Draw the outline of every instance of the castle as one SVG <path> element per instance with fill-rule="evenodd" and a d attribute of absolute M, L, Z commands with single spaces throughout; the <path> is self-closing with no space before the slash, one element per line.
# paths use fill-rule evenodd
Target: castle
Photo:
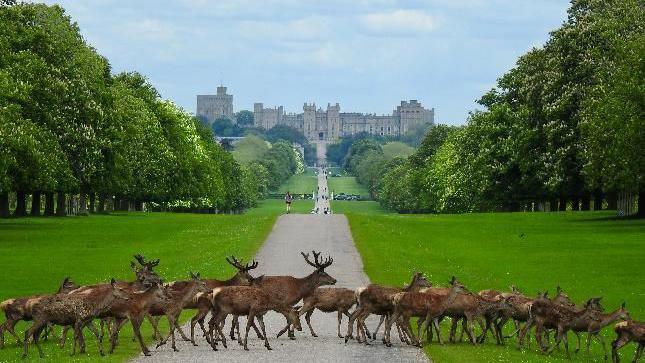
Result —
<path fill-rule="evenodd" d="M 283 107 L 265 108 L 262 103 L 254 103 L 255 126 L 265 129 L 269 129 L 276 125 L 285 125 L 293 127 L 301 131 L 310 141 L 321 140 L 334 141 L 345 136 L 349 136 L 364 132 L 372 135 L 389 136 L 398 136 L 404 134 L 416 125 L 434 123 L 434 109 L 426 109 L 416 100 L 402 101 L 390 115 L 382 115 L 347 112 L 340 112 L 340 107 L 338 103 L 334 105 L 328 104 L 326 110 L 316 107 L 315 103 L 303 105 L 303 113 L 285 113 Z"/>
<path fill-rule="evenodd" d="M 416 100 L 402 101 L 390 115 L 382 115 L 346 112 L 340 112 L 340 107 L 338 103 L 334 105 L 328 104 L 326 110 L 316 107 L 315 103 L 304 103 L 303 113 L 285 113 L 282 106 L 271 108 L 264 108 L 263 103 L 254 103 L 254 126 L 260 128 L 268 130 L 277 125 L 286 125 L 294 128 L 302 132 L 308 140 L 313 141 L 319 140 L 334 141 L 345 136 L 349 136 L 364 132 L 372 135 L 389 136 L 400 136 L 417 125 L 424 124 L 434 124 L 434 108 L 426 109 Z M 233 111 L 233 96 L 226 93 L 226 87 L 220 86 L 217 90 L 217 95 L 197 95 L 197 116 L 204 122 L 211 124 L 218 118 L 226 117 L 235 122 Z"/>

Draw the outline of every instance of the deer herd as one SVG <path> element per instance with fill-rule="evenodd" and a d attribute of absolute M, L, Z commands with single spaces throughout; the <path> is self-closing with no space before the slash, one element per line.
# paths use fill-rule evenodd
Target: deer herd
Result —
<path fill-rule="evenodd" d="M 528 345 L 532 331 L 540 350 L 548 355 L 562 344 L 569 357 L 568 332 L 573 332 L 577 339 L 576 352 L 580 351 L 582 334 L 586 334 L 587 355 L 593 339 L 599 342 L 607 358 L 607 351 L 601 330 L 614 322 L 617 337 L 611 344 L 613 361 L 619 361 L 618 350 L 633 340 L 638 346 L 633 361 L 638 361 L 645 345 L 645 323 L 632 320 L 624 304 L 611 312 L 605 313 L 599 298 L 591 298 L 578 308 L 559 287 L 552 298 L 545 292 L 532 299 L 513 287 L 507 292 L 488 290 L 472 293 L 453 276 L 446 287 L 435 287 L 420 273 L 415 273 L 409 284 L 402 288 L 372 284 L 355 290 L 321 286 L 334 285 L 337 281 L 324 270 L 334 262 L 331 257 L 322 260 L 319 252 L 301 253 L 305 261 L 315 270 L 305 277 L 281 276 L 251 276 L 250 271 L 258 267 L 258 262 L 244 264 L 234 257 L 226 258 L 227 262 L 237 269 L 237 273 L 228 280 L 207 279 L 191 272 L 188 280 L 165 283 L 154 270 L 160 260 L 148 261 L 138 254 L 130 265 L 136 277 L 134 281 L 118 281 L 79 287 L 67 277 L 55 293 L 9 299 L 0 303 L 6 319 L 0 327 L 0 348 L 4 347 L 5 332 L 10 333 L 24 348 L 23 357 L 27 356 L 30 343 L 34 344 L 43 358 L 39 341 L 52 334 L 54 325 L 63 326 L 59 346 L 64 347 L 68 330 L 73 330 L 72 353 L 85 351 L 84 329 L 88 329 L 96 338 L 100 355 L 104 354 L 102 343 L 105 333 L 109 334 L 110 354 L 117 347 L 120 330 L 129 320 L 144 356 L 151 355 L 139 331 L 145 319 L 151 324 L 158 349 L 170 339 L 172 349 L 176 351 L 175 333 L 196 346 L 195 329 L 198 323 L 208 344 L 217 352 L 219 344 L 227 348 L 227 338 L 223 330 L 227 316 L 232 315 L 229 337 L 248 350 L 248 337 L 251 327 L 267 349 L 271 350 L 263 317 L 269 310 L 285 316 L 286 323 L 277 336 L 287 333 L 289 339 L 295 339 L 295 330 L 303 330 L 299 318 L 303 315 L 312 336 L 317 336 L 310 322 L 315 310 L 338 315 L 337 335 L 348 343 L 350 339 L 368 345 L 377 338 L 378 331 L 383 325 L 382 341 L 388 347 L 392 346 L 390 331 L 395 327 L 400 341 L 405 344 L 420 346 L 424 335 L 427 342 L 443 343 L 439 322 L 446 318 L 451 318 L 449 341 L 462 340 L 464 333 L 472 345 L 483 343 L 490 332 L 498 345 L 515 336 L 520 347 Z M 179 325 L 179 316 L 184 309 L 193 309 L 196 313 L 190 321 L 190 338 Z M 18 321 L 33 321 L 21 340 L 14 329 Z M 380 321 L 372 333 L 368 330 L 366 319 L 371 315 L 380 316 Z M 165 337 L 159 332 L 158 324 L 163 315 L 169 321 L 169 331 Z M 243 339 L 240 333 L 239 316 L 247 316 Z M 343 336 L 341 331 L 343 315 L 348 317 L 347 333 Z M 506 337 L 503 332 L 507 322 L 512 322 L 512 334 Z M 411 326 L 411 318 L 416 318 L 416 335 Z M 479 326 L 481 333 L 476 337 L 474 326 Z M 458 339 L 457 332 L 461 321 L 461 331 Z"/>

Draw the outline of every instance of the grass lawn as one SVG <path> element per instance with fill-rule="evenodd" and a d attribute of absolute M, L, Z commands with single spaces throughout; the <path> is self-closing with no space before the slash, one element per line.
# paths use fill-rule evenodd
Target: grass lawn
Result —
<path fill-rule="evenodd" d="M 256 215 L 263 215 L 267 213 L 276 214 L 281 214 L 285 213 L 286 209 L 284 200 L 280 199 L 267 199 L 259 202 L 258 207 L 249 210 L 244 214 L 253 216 Z M 297 214 L 306 214 L 310 212 L 313 208 L 314 204 L 314 200 L 293 200 L 291 208 L 291 212 Z"/>
<path fill-rule="evenodd" d="M 336 195 L 341 193 L 359 195 L 365 198 L 369 198 L 369 193 L 367 189 L 356 181 L 355 177 L 351 176 L 345 176 L 341 177 L 328 177 L 328 189 Z"/>
<path fill-rule="evenodd" d="M 307 168 L 304 173 L 294 175 L 289 178 L 287 182 L 280 187 L 279 192 L 281 193 L 285 193 L 289 191 L 293 194 L 310 194 L 316 189 L 317 185 L 317 177 L 311 168 Z"/>
<path fill-rule="evenodd" d="M 388 212 L 381 208 L 380 204 L 375 201 L 353 201 L 335 200 L 331 201 L 331 205 L 333 213 L 338 214 L 358 213 L 363 214 L 368 214 L 373 215 L 377 214 L 381 215 Z"/>
<path fill-rule="evenodd" d="M 590 297 L 603 296 L 603 306 L 611 312 L 624 301 L 633 318 L 637 320 L 645 320 L 645 275 L 642 270 L 645 259 L 645 220 L 614 220 L 611 212 L 521 213 L 504 213 L 445 215 L 375 215 L 375 210 L 367 207 L 367 212 L 356 210 L 347 212 L 354 239 L 362 256 L 366 271 L 374 282 L 400 286 L 409 281 L 412 272 L 416 270 L 425 272 L 435 284 L 445 286 L 450 276 L 455 275 L 473 291 L 491 288 L 507 290 L 509 285 L 515 284 L 529 296 L 534 296 L 539 289 L 554 292 L 558 283 L 576 302 L 581 303 Z M 524 362 L 565 361 L 565 353 L 556 350 L 550 357 L 541 356 L 533 340 L 530 349 L 519 351 L 513 339 L 505 346 L 496 346 L 490 336 L 485 345 L 474 347 L 466 343 L 426 346 L 425 350 L 436 362 Z M 573 361 L 602 361 L 602 350 L 598 342 L 592 342 L 592 359 L 583 352 L 573 356 Z M 620 350 L 623 361 L 629 361 L 636 349 L 633 344 Z M 615 336 L 612 325 L 603 331 L 608 346 Z M 448 326 L 445 322 L 441 332 L 448 333 Z M 341 209 L 340 204 L 334 203 L 336 210 Z M 576 339 L 570 334 L 570 343 Z"/>
<path fill-rule="evenodd" d="M 78 284 L 89 284 L 109 281 L 111 277 L 130 281 L 134 277 L 129 267 L 129 263 L 134 253 L 141 253 L 151 258 L 158 258 L 162 261 L 156 269 L 165 280 L 188 279 L 188 271 L 200 272 L 204 277 L 227 278 L 233 275 L 235 269 L 225 262 L 224 256 L 234 254 L 240 258 L 246 259 L 253 256 L 270 231 L 279 211 L 273 208 L 262 207 L 243 215 L 176 214 L 166 213 L 119 213 L 86 217 L 0 219 L 0 264 L 4 273 L 0 283 L 0 299 L 55 291 L 64 277 L 69 276 Z M 87 356 L 70 357 L 71 345 L 62 350 L 52 344 L 52 340 L 42 343 L 48 361 L 94 361 L 100 359 L 94 338 L 87 336 Z M 105 361 L 121 361 L 139 354 L 138 344 L 131 341 L 132 330 L 129 324 L 124 327 L 120 336 L 120 344 L 112 355 L 102 359 Z M 6 348 L 0 351 L 0 361 L 21 361 L 22 347 L 17 347 L 13 338 L 7 332 L 5 336 Z M 142 333 L 148 343 L 152 343 L 150 324 L 145 322 Z M 35 346 L 30 346 L 29 361 L 38 361 L 38 354 Z M 21 336 L 30 323 L 20 322 L 17 327 Z M 186 312 L 181 316 L 186 319 L 192 316 L 193 312 Z M 168 332 L 165 324 L 162 332 Z M 167 346 L 159 349 L 171 349 Z M 3 313 L 0 321 L 4 321 Z"/>

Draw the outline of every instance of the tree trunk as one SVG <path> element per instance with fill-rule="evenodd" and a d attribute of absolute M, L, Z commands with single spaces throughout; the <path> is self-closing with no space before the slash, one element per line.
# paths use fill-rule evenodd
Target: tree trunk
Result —
<path fill-rule="evenodd" d="M 608 205 L 607 209 L 610 210 L 617 210 L 618 202 L 618 197 L 617 192 L 614 191 L 606 193 L 606 197 Z"/>
<path fill-rule="evenodd" d="M 567 202 L 566 197 L 560 197 L 559 199 L 559 203 L 558 210 L 561 211 L 566 211 L 567 209 Z"/>
<path fill-rule="evenodd" d="M 89 213 L 95 213 L 95 199 L 96 193 L 92 192 L 90 192 L 89 195 Z"/>
<path fill-rule="evenodd" d="M 57 195 L 57 200 L 56 215 L 61 217 L 66 216 L 66 194 L 63 192 L 58 192 Z"/>
<path fill-rule="evenodd" d="M 26 192 L 22 191 L 18 191 L 16 194 L 17 199 L 17 203 L 16 208 L 14 212 L 14 216 L 18 217 L 22 217 L 27 216 L 26 203 Z"/>
<path fill-rule="evenodd" d="M 45 206 L 44 215 L 47 216 L 53 216 L 54 214 L 54 196 L 52 192 L 46 192 L 45 195 Z"/>
<path fill-rule="evenodd" d="M 37 191 L 32 193 L 31 216 L 40 216 L 41 214 L 41 192 Z"/>
<path fill-rule="evenodd" d="M 9 207 L 9 197 L 8 192 L 0 192 L 0 218 L 7 218 L 10 216 Z"/>
<path fill-rule="evenodd" d="M 99 193 L 98 196 L 98 200 L 97 213 L 104 213 L 105 211 L 105 195 L 101 193 Z"/>
<path fill-rule="evenodd" d="M 594 210 L 597 211 L 601 210 L 602 209 L 603 201 L 603 194 L 601 191 L 597 191 L 594 195 Z"/>
<path fill-rule="evenodd" d="M 638 210 L 636 214 L 639 218 L 641 218 L 645 217 L 645 188 L 640 188 L 638 195 L 638 201 L 637 206 Z"/>
<path fill-rule="evenodd" d="M 79 194 L 79 208 L 78 215 L 84 216 L 88 216 L 89 214 L 87 208 L 87 195 L 88 194 L 83 191 L 82 190 Z"/>

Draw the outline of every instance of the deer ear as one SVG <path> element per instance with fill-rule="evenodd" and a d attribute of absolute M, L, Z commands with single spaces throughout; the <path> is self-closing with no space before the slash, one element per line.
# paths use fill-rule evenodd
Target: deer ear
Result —
<path fill-rule="evenodd" d="M 113 287 L 116 283 L 116 281 L 113 277 L 111 280 L 111 284 Z"/>
<path fill-rule="evenodd" d="M 255 278 L 253 278 L 251 282 L 255 284 L 261 284 L 265 277 L 265 275 L 261 275 Z"/>
<path fill-rule="evenodd" d="M 625 308 L 626 303 L 624 302 L 622 302 L 621 307 L 622 309 L 626 309 Z"/>

